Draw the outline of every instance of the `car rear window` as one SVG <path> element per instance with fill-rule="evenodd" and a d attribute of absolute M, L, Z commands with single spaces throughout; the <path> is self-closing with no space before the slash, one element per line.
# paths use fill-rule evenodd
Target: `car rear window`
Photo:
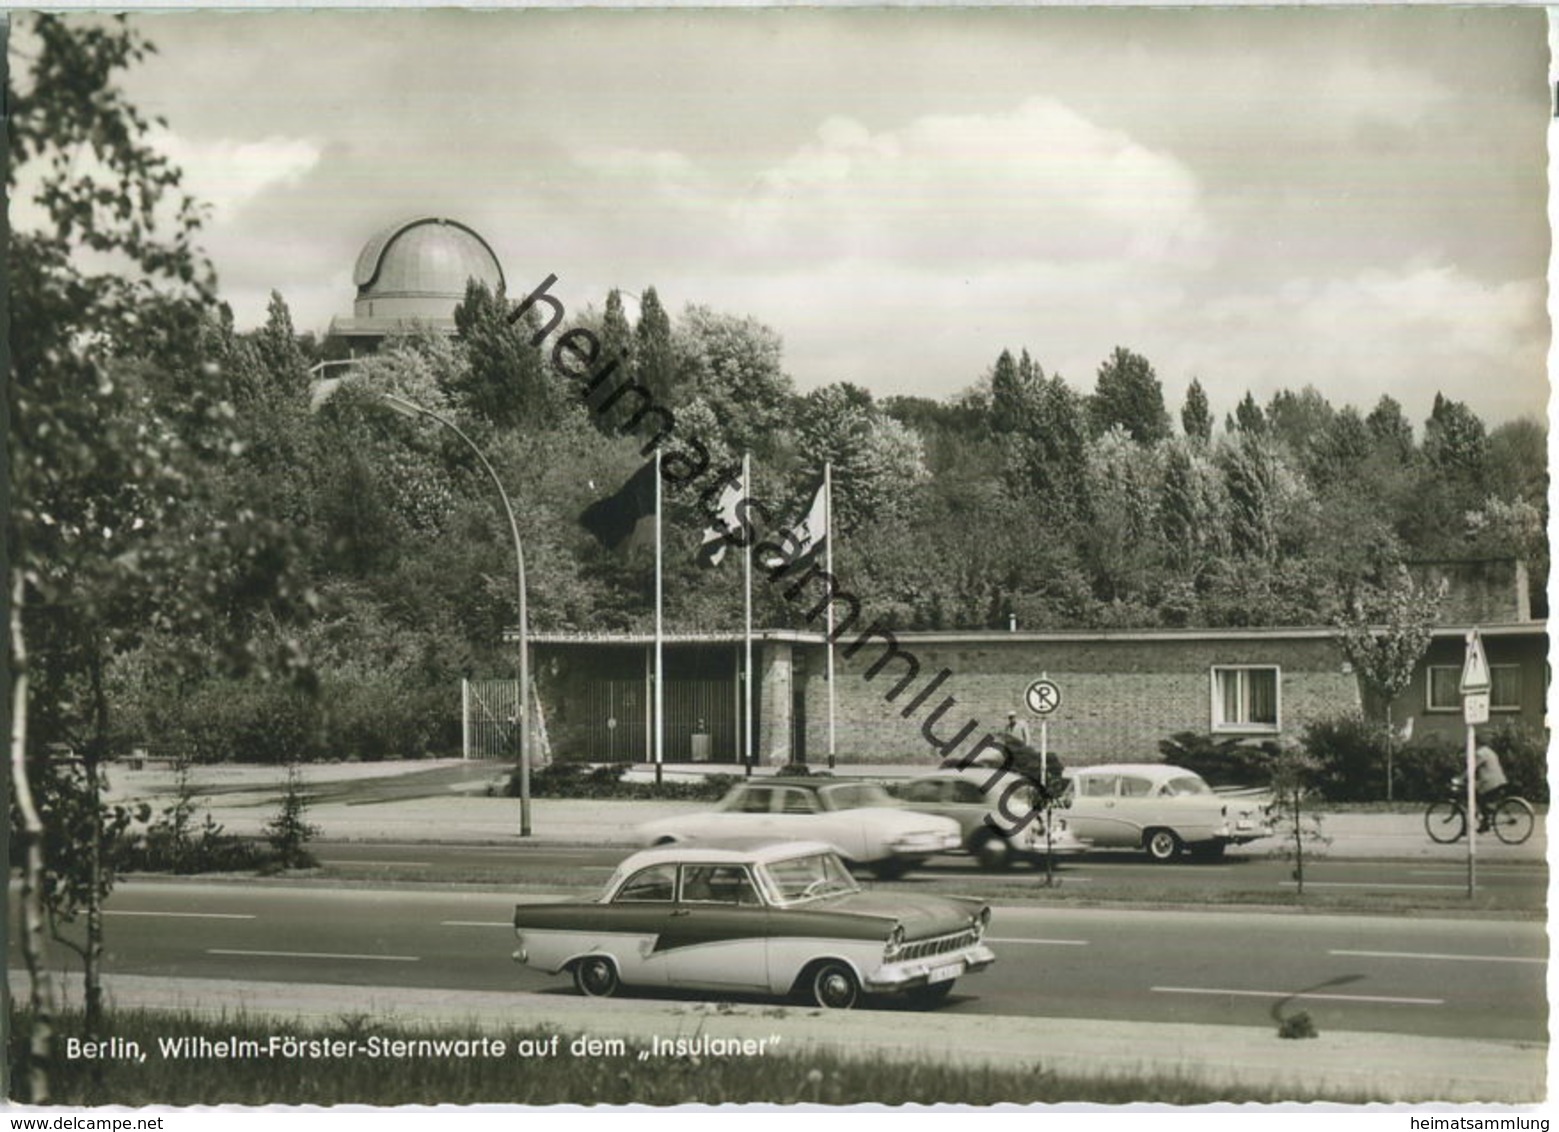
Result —
<path fill-rule="evenodd" d="M 1211 790 L 1201 778 L 1190 775 L 1185 775 L 1169 779 L 1160 790 L 1162 794 L 1174 796 L 1211 794 Z"/>
<path fill-rule="evenodd" d="M 613 902 L 672 902 L 675 889 L 675 865 L 663 864 L 642 869 L 627 880 L 619 890 Z"/>
<path fill-rule="evenodd" d="M 880 786 L 874 783 L 854 783 L 827 787 L 822 792 L 830 807 L 835 810 L 841 810 L 865 807 L 894 806 L 896 801 Z"/>

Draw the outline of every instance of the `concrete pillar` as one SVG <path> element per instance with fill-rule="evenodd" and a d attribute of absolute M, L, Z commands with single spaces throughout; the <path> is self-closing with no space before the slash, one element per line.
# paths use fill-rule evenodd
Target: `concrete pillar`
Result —
<path fill-rule="evenodd" d="M 762 707 L 759 713 L 760 731 L 756 744 L 760 759 L 776 766 L 784 765 L 792 761 L 793 689 L 793 648 L 788 642 L 764 642 L 762 646 L 760 698 Z"/>

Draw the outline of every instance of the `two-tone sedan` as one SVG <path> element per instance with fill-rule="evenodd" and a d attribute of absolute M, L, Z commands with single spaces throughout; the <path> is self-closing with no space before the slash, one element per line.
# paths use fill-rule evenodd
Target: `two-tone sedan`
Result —
<path fill-rule="evenodd" d="M 866 868 L 880 879 L 894 879 L 935 854 L 959 849 L 963 837 L 957 823 L 947 818 L 907 811 L 877 783 L 818 776 L 814 778 L 765 778 L 742 782 L 731 789 L 714 810 L 684 814 L 643 824 L 636 831 L 643 845 L 702 842 L 716 845 L 736 839 L 802 840 L 826 842 L 851 866 Z"/>
<path fill-rule="evenodd" d="M 866 995 L 901 995 L 925 1007 L 944 1000 L 958 978 L 987 968 L 996 958 L 983 941 L 991 908 L 977 899 L 863 891 L 830 846 L 819 843 L 779 843 L 748 848 L 715 848 L 680 845 L 638 852 L 619 865 L 598 901 L 517 905 L 514 922 L 519 944 L 514 960 L 551 974 L 569 973 L 582 995 L 610 996 L 623 987 L 675 988 L 802 997 L 824 1008 L 848 1009 Z"/>
<path fill-rule="evenodd" d="M 1143 849 L 1154 861 L 1170 862 L 1188 850 L 1195 859 L 1218 859 L 1229 845 L 1239 845 L 1274 835 L 1269 813 L 1273 798 L 1266 791 L 1214 790 L 1199 775 L 1184 768 L 1166 764 L 1108 764 L 1067 770 L 1069 786 L 1063 800 L 1071 829 L 1097 848 Z"/>

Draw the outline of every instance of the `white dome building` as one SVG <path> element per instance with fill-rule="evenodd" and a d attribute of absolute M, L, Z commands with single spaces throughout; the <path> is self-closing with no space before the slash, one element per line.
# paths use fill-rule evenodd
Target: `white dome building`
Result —
<path fill-rule="evenodd" d="M 366 243 L 358 257 L 352 277 L 357 290 L 352 317 L 332 319 L 327 338 L 345 341 L 352 356 L 373 352 L 386 336 L 422 327 L 445 333 L 454 333 L 453 310 L 465 296 L 468 280 L 476 279 L 495 291 L 504 285 L 503 271 L 490 245 L 474 229 L 453 219 L 425 216 L 400 221 L 381 230 Z"/>

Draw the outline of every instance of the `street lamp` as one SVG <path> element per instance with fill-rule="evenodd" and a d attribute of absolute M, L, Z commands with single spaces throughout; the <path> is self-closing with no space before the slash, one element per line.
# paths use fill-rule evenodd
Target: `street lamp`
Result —
<path fill-rule="evenodd" d="M 395 412 L 408 417 L 426 417 L 444 426 L 460 438 L 475 456 L 497 490 L 510 528 L 516 558 L 520 657 L 519 664 L 519 758 L 521 813 L 521 837 L 531 837 L 530 748 L 530 731 L 528 703 L 530 682 L 529 663 L 527 592 L 523 546 L 511 501 L 499 477 L 479 447 L 457 426 L 445 416 L 394 394 L 372 388 L 368 390 Z"/>
<path fill-rule="evenodd" d="M 508 520 L 508 531 L 514 540 L 514 571 L 519 584 L 519 837 L 530 837 L 530 618 L 525 610 L 525 548 L 519 539 L 519 523 L 514 521 L 514 507 L 508 500 L 508 492 L 480 448 L 446 416 L 383 390 L 373 390 L 374 394 L 402 416 L 424 416 L 441 424 L 465 442 L 497 489 L 497 496 L 504 504 L 504 515 Z"/>

